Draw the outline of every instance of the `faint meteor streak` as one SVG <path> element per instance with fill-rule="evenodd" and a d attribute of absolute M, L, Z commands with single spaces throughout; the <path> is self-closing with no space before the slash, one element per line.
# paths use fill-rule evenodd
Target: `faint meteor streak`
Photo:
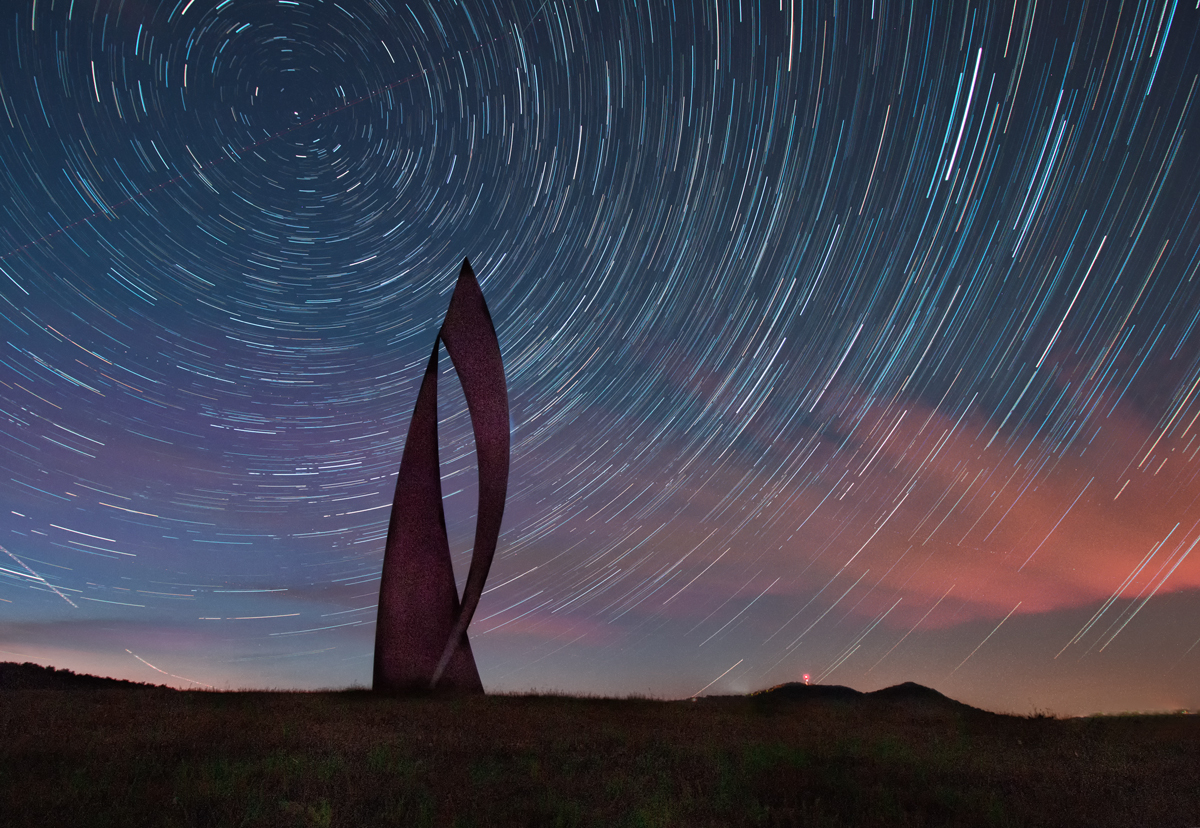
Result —
<path fill-rule="evenodd" d="M 870 672 L 889 655 L 910 635 L 915 631 L 948 595 L 954 586 L 953 584 L 946 591 L 908 632 L 903 636 L 870 668 L 866 672 Z"/>
<path fill-rule="evenodd" d="M 1022 571 L 1042 547 L 1074 507 L 1096 478 L 1092 477 L 1080 492 L 1072 503 L 1058 520 L 1055 525 L 1036 548 L 1030 554 L 1022 565 L 1018 568 L 1018 572 Z"/>
<path fill-rule="evenodd" d="M 752 606 L 776 584 L 782 578 L 776 578 L 767 588 L 749 603 L 723 626 L 711 635 L 703 642 L 698 646 L 702 646 L 726 629 Z"/>
<path fill-rule="evenodd" d="M 5 570 L 0 567 L 0 571 L 8 572 L 15 575 L 32 579 L 45 586 L 77 610 L 78 606 L 68 597 L 43 577 L 39 575 L 27 565 L 21 559 L 2 546 L 0 546 L 0 550 L 3 551 L 29 573 L 28 575 L 10 570 Z"/>
<path fill-rule="evenodd" d="M 818 684 L 829 676 L 856 652 L 860 649 L 861 643 L 901 602 L 903 598 L 895 600 L 892 606 L 875 619 L 837 659 L 817 677 Z"/>
<path fill-rule="evenodd" d="M 144 664 L 154 670 L 165 675 L 175 678 L 210 689 L 215 689 L 213 686 L 185 677 L 172 674 L 153 665 L 130 650 L 126 648 L 125 651 Z"/>
<path fill-rule="evenodd" d="M 1019 600 L 1017 604 L 980 643 L 958 666 L 951 671 L 951 675 L 956 672 L 962 666 L 991 638 L 1016 610 L 1023 603 Z"/>
<path fill-rule="evenodd" d="M 736 663 L 729 668 L 707 685 L 699 690 L 690 697 L 694 699 L 726 675 L 744 661 L 744 659 L 739 659 Z"/>

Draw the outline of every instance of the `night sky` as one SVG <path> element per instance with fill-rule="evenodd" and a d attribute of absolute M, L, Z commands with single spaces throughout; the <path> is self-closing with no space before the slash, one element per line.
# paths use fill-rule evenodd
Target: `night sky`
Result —
<path fill-rule="evenodd" d="M 469 634 L 486 688 L 674 697 L 755 690 L 803 677 L 870 690 L 911 679 L 989 710 L 1068 713 L 1200 708 L 1200 440 L 1200 13 L 1194 0 L 982 3 L 519 0 L 7 0 L 0 32 L 0 658 L 184 687 L 318 688 L 369 684 L 379 575 L 395 478 L 420 376 L 463 258 L 470 257 L 496 323 L 510 391 L 513 466 L 499 551 Z M 469 562 L 476 496 L 473 442 L 460 390 L 443 356 L 441 442 L 448 527 L 460 586 Z"/>

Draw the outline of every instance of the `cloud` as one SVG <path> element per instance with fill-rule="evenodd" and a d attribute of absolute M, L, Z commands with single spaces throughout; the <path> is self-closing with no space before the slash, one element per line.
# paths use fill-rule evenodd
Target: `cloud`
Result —
<path fill-rule="evenodd" d="M 735 593 L 754 595 L 774 582 L 760 608 L 798 609 L 824 589 L 809 611 L 815 617 L 857 580 L 842 608 L 872 618 L 901 599 L 886 624 L 940 626 L 1072 607 L 1115 596 L 1133 599 L 1200 587 L 1200 555 L 1190 551 L 1200 538 L 1200 484 L 1181 460 L 1191 444 L 1190 432 L 1178 427 L 1164 434 L 1135 407 L 1088 385 L 1089 379 L 1058 371 L 1047 384 L 1047 394 L 1069 389 L 1089 403 L 1074 420 L 1060 412 L 1055 419 L 1009 418 L 978 406 L 947 413 L 914 396 L 875 401 L 846 387 L 832 387 L 811 415 L 791 417 L 789 429 L 778 429 L 778 415 L 764 411 L 743 425 L 735 447 L 710 450 L 719 463 L 688 462 L 692 436 L 646 447 L 653 461 L 606 470 L 599 455 L 585 474 L 594 482 L 536 543 L 523 543 L 524 552 L 569 548 L 585 537 L 568 575 L 559 579 L 560 601 L 569 600 L 574 583 L 582 590 L 612 575 L 608 596 L 634 596 L 665 573 L 670 583 L 647 596 L 633 613 L 681 617 L 709 611 Z M 544 469 L 558 469 L 566 458 L 535 448 L 525 459 Z M 772 612 L 757 618 L 769 635 L 787 620 Z M 951 596 L 937 612 L 925 614 L 950 588 Z M 529 525 L 546 525 L 546 513 L 528 515 Z M 634 442 L 652 427 L 644 422 L 627 440 Z M 669 605 L 663 601 L 695 578 Z M 736 551 L 714 564 L 724 549 Z M 594 611 L 613 602 L 591 602 Z"/>

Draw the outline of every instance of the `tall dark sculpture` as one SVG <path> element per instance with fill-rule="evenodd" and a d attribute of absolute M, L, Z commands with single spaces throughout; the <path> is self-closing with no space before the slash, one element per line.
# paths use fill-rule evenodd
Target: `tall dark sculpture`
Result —
<path fill-rule="evenodd" d="M 496 332 L 470 263 L 465 258 L 444 321 L 435 341 L 416 402 L 399 470 L 384 557 L 376 631 L 373 688 L 386 691 L 441 690 L 480 693 L 484 692 L 467 637 L 467 628 L 478 604 L 496 547 L 506 497 L 510 444 L 507 390 Z M 477 452 L 479 497 L 473 553 L 461 601 L 458 596 L 449 549 L 441 492 L 437 429 L 438 343 L 444 343 L 462 386 L 469 410 Z"/>

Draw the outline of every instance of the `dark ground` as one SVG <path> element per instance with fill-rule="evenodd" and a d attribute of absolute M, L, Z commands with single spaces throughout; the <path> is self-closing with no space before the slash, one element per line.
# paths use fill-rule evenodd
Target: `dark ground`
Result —
<path fill-rule="evenodd" d="M 786 685 L 747 697 L 710 697 L 693 702 L 551 696 L 388 697 L 366 692 L 197 692 L 118 682 L 25 664 L 0 664 L 0 822 L 5 825 L 358 826 L 724 826 L 729 825 L 1200 826 L 1200 717 L 1193 715 L 1099 717 L 1065 720 L 1003 716 L 976 710 L 913 683 L 866 694 L 834 686 Z"/>

